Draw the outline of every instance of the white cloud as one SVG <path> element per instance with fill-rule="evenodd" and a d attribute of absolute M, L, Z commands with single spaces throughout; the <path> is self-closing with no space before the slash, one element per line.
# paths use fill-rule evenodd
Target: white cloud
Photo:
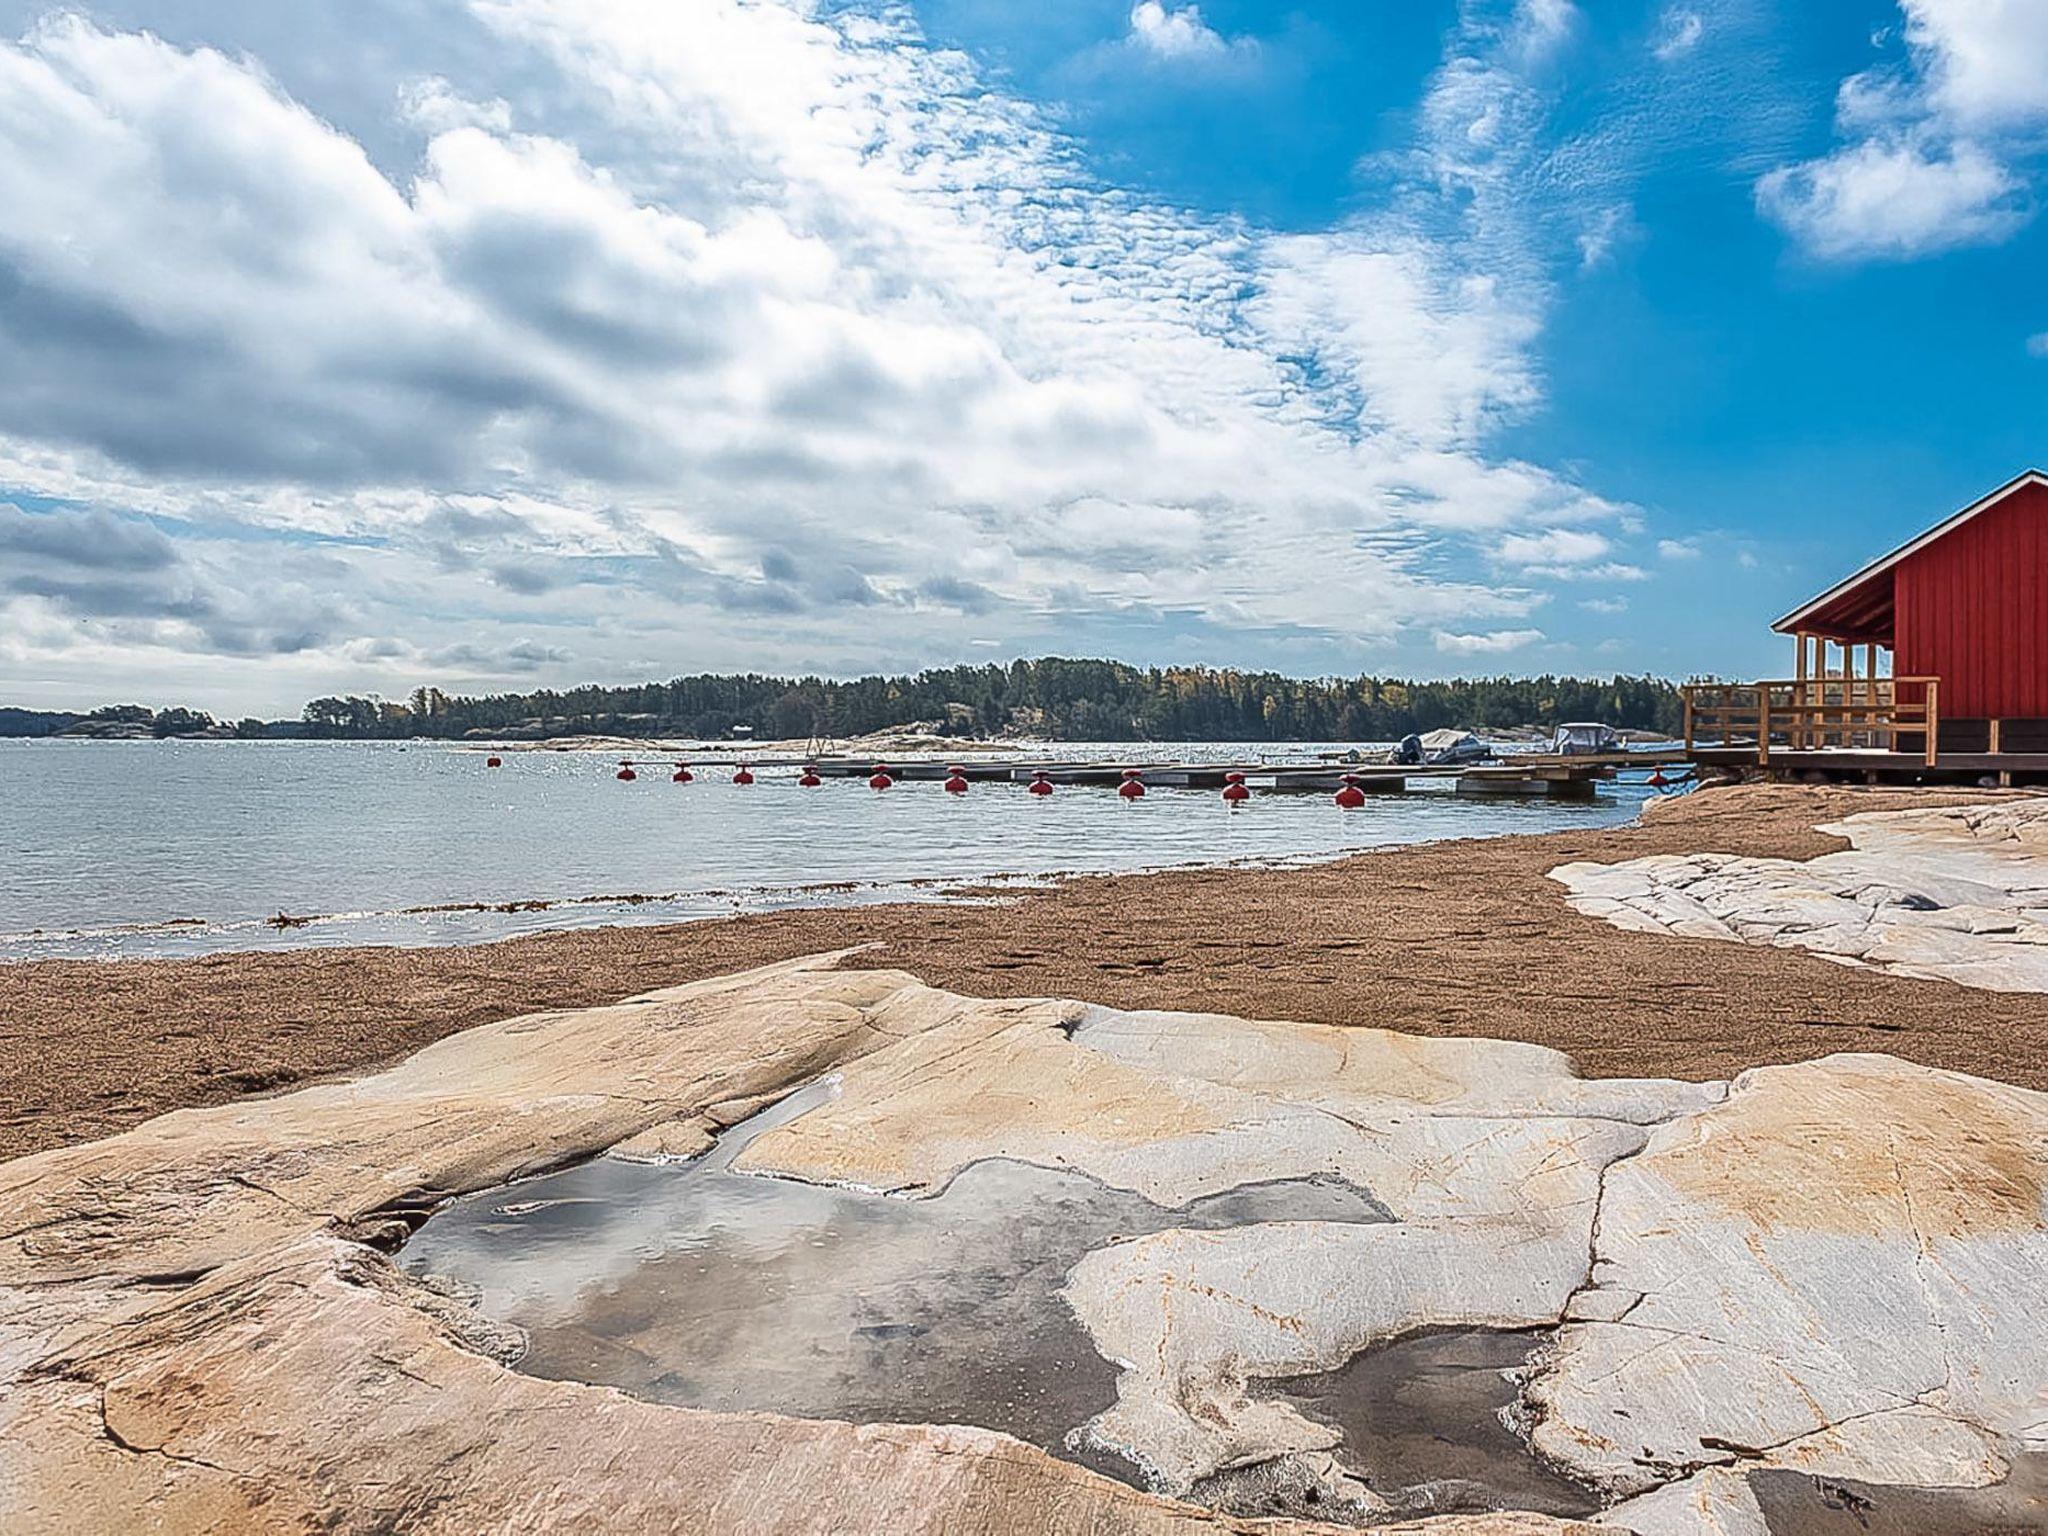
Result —
<path fill-rule="evenodd" d="M 2037 358 L 2048 358 L 2048 330 L 2028 336 L 2026 343 L 2026 348 L 2029 354 Z"/>
<path fill-rule="evenodd" d="M 1836 124 L 1846 143 L 1826 156 L 1770 170 L 1757 181 L 1757 206 L 1816 256 L 1829 260 L 1906 259 L 1964 245 L 1997 242 L 2032 216 L 2026 163 L 2039 154 L 2048 118 L 2048 7 L 2025 0 L 1901 0 L 1907 58 L 1847 78 L 1838 90 Z"/>
<path fill-rule="evenodd" d="M 2031 0 L 1901 0 L 1907 44 L 1923 62 L 1928 91 L 1938 112 L 1967 128 L 2034 125 L 2048 115 L 2048 7 Z"/>
<path fill-rule="evenodd" d="M 1611 553 L 1612 542 L 1600 533 L 1581 529 L 1554 529 L 1534 534 L 1510 535 L 1499 542 L 1496 553 L 1505 562 L 1526 566 L 1562 566 L 1579 565 L 1598 560 Z"/>
<path fill-rule="evenodd" d="M 2026 212 L 2018 197 L 2022 188 L 2009 170 L 1976 145 L 1958 142 L 1939 152 L 1912 140 L 1869 140 L 1819 160 L 1768 172 L 1757 185 L 1758 206 L 1802 242 L 1810 252 L 1823 258 L 1908 257 L 2002 238 L 2025 220 Z"/>
<path fill-rule="evenodd" d="M 1702 551 L 1696 539 L 1667 539 L 1658 540 L 1657 551 L 1661 559 L 1669 561 L 1684 561 L 1698 558 Z"/>
<path fill-rule="evenodd" d="M 1128 39 L 1133 46 L 1158 59 L 1180 61 L 1226 56 L 1234 47 L 1249 48 L 1257 46 L 1249 38 L 1228 42 L 1204 21 L 1196 4 L 1172 7 L 1157 0 L 1139 0 L 1130 11 Z"/>
<path fill-rule="evenodd" d="M 1660 20 L 1656 37 L 1652 45 L 1652 53 L 1661 61 L 1669 62 L 1692 51 L 1702 39 L 1705 29 L 1703 19 L 1697 10 L 1684 6 L 1673 6 L 1665 12 Z"/>
<path fill-rule="evenodd" d="M 1617 615 L 1628 611 L 1629 605 L 1626 599 L 1615 597 L 1596 597 L 1582 600 L 1577 606 L 1588 612 L 1608 616 Z"/>
<path fill-rule="evenodd" d="M 1545 638 L 1543 631 L 1536 629 L 1515 629 L 1476 633 L 1461 633 L 1438 631 L 1432 636 L 1437 650 L 1448 655 L 1463 656 L 1498 655 L 1522 649 Z"/>
<path fill-rule="evenodd" d="M 0 50 L 0 272 L 0 491 L 136 512 L 165 519 L 183 610 L 130 613 L 140 599 L 43 561 L 0 596 L 0 658 L 32 653 L 53 688 L 110 671 L 172 676 L 193 653 L 225 658 L 210 677 L 283 705 L 307 685 L 406 688 L 428 667 L 465 669 L 451 681 L 671 674 L 679 663 L 841 670 L 931 662 L 975 641 L 1173 654 L 1220 638 L 1322 668 L 1429 643 L 1440 625 L 1521 619 L 1542 595 L 1484 579 L 1499 539 L 1618 515 L 1570 478 L 1490 451 L 1489 434 L 1541 399 L 1531 357 L 1547 295 L 1508 209 L 1515 136 L 1484 146 L 1486 114 L 1518 91 L 1508 57 L 1570 22 L 1568 7 L 1531 12 L 1494 54 L 1463 38 L 1434 86 L 1414 185 L 1391 212 L 1309 235 L 1190 215 L 1090 181 L 1038 113 L 917 36 L 906 19 L 720 0 L 658 9 L 622 0 L 492 0 L 478 6 L 506 72 L 435 75 L 382 98 L 421 140 L 409 175 L 396 176 L 232 44 L 199 50 L 63 18 Z"/>
<path fill-rule="evenodd" d="M 1618 245 L 1636 233 L 1633 211 L 1627 203 L 1603 207 L 1595 213 L 1576 238 L 1582 269 L 1590 270 L 1604 265 L 1611 260 Z"/>
<path fill-rule="evenodd" d="M 1590 565 L 1527 566 L 1522 573 L 1527 578 L 1580 582 L 1636 582 L 1648 579 L 1648 573 L 1639 566 L 1630 563 L 1609 561 Z"/>

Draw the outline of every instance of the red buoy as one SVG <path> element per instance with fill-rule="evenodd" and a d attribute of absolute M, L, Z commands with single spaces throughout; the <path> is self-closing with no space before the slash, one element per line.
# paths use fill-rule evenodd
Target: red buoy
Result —
<path fill-rule="evenodd" d="M 819 787 L 822 782 L 814 764 L 806 764 L 797 782 L 800 787 Z"/>
<path fill-rule="evenodd" d="M 1054 788 L 1045 770 L 1036 770 L 1032 781 L 1028 787 L 1028 793 L 1037 796 L 1048 796 L 1052 794 Z"/>
<path fill-rule="evenodd" d="M 502 759 L 494 755 L 487 757 L 485 767 L 495 769 L 502 766 Z"/>
<path fill-rule="evenodd" d="M 886 765 L 876 764 L 872 774 L 868 781 L 869 788 L 877 790 L 885 790 L 893 786 L 894 780 L 890 777 Z"/>
<path fill-rule="evenodd" d="M 752 785 L 755 781 L 755 777 L 747 765 L 742 764 L 734 774 L 732 781 L 735 785 Z"/>
<path fill-rule="evenodd" d="M 948 776 L 941 787 L 949 794 L 965 794 L 970 787 L 963 767 L 949 765 L 947 772 Z"/>
<path fill-rule="evenodd" d="M 1118 786 L 1117 794 L 1127 802 L 1142 798 L 1146 792 L 1140 776 L 1141 771 L 1134 768 L 1123 770 L 1123 782 Z"/>
<path fill-rule="evenodd" d="M 1251 796 L 1245 781 L 1246 777 L 1242 772 L 1232 771 L 1225 774 L 1226 785 L 1222 792 L 1222 799 L 1233 806 L 1246 802 Z"/>
<path fill-rule="evenodd" d="M 1669 781 L 1663 772 L 1661 766 L 1653 769 L 1647 780 L 1649 787 L 1659 788 L 1665 787 Z"/>
<path fill-rule="evenodd" d="M 632 781 L 636 779 L 637 775 L 630 760 L 623 760 L 615 776 L 620 781 Z"/>
<path fill-rule="evenodd" d="M 1335 794 L 1335 803 L 1340 807 L 1348 810 L 1362 807 L 1365 803 L 1366 798 L 1355 775 L 1347 774 L 1342 776 L 1344 786 Z"/>
<path fill-rule="evenodd" d="M 685 784 L 693 782 L 693 776 L 687 765 L 679 762 L 676 766 L 672 781 L 679 784 Z"/>

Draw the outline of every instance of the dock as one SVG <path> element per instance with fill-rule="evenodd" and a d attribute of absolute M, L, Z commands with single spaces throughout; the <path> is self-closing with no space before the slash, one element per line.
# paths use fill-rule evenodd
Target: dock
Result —
<path fill-rule="evenodd" d="M 1417 785 L 1449 782 L 1458 794 L 1589 799 L 1598 785 L 1625 770 L 1651 771 L 1685 766 L 1683 750 L 1652 750 L 1592 755 L 1520 754 L 1465 764 L 1415 765 L 1368 761 L 1269 762 L 1258 760 L 1191 762 L 1166 757 L 1093 760 L 1035 757 L 968 760 L 908 759 L 887 762 L 890 777 L 907 782 L 944 780 L 956 766 L 968 782 L 1022 784 L 1042 775 L 1054 785 L 1112 788 L 1133 774 L 1148 788 L 1220 790 L 1235 772 L 1253 789 L 1271 793 L 1333 793 L 1349 782 L 1368 794 L 1400 794 Z M 877 767 L 876 759 L 828 757 L 808 760 L 822 778 L 866 778 Z"/>

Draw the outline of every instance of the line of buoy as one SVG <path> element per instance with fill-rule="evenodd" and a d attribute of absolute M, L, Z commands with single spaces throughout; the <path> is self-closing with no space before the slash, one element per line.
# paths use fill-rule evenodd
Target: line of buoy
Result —
<path fill-rule="evenodd" d="M 1335 805 L 1347 810 L 1360 808 L 1367 802 L 1359 774 L 1341 774 L 1342 786 L 1335 794 Z M 1225 773 L 1222 799 L 1234 809 L 1252 799 L 1245 772 L 1233 770 Z M 1115 794 L 1127 803 L 1146 797 L 1142 768 L 1124 768 Z M 948 794 L 963 795 L 971 788 L 964 766 L 948 765 L 942 787 Z M 1045 797 L 1055 792 L 1049 769 L 1034 769 L 1026 790 L 1032 796 Z M 896 781 L 886 764 L 876 763 L 866 783 L 873 790 L 894 788 Z M 806 763 L 795 782 L 803 788 L 819 787 L 823 782 L 816 763 Z M 757 780 L 749 764 L 739 764 L 731 780 L 737 786 L 752 786 Z M 638 776 L 632 759 L 621 759 L 614 778 L 632 783 Z M 1660 768 L 1654 769 L 1645 782 L 1649 787 L 1662 788 L 1681 781 L 1665 775 Z M 677 762 L 672 778 L 677 785 L 694 782 L 694 775 L 687 763 Z M 496 755 L 485 758 L 486 768 L 500 768 L 504 760 Z"/>

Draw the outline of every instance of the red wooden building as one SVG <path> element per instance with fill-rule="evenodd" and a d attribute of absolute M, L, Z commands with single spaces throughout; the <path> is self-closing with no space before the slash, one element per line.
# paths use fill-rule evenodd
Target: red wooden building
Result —
<path fill-rule="evenodd" d="M 1785 680 L 1689 689 L 1689 746 L 1697 735 L 1702 757 L 1748 757 L 1779 768 L 1896 770 L 1909 765 L 1947 777 L 2048 772 L 2048 474 L 2029 470 L 1789 613 L 1772 627 L 1795 640 L 1793 676 Z"/>

